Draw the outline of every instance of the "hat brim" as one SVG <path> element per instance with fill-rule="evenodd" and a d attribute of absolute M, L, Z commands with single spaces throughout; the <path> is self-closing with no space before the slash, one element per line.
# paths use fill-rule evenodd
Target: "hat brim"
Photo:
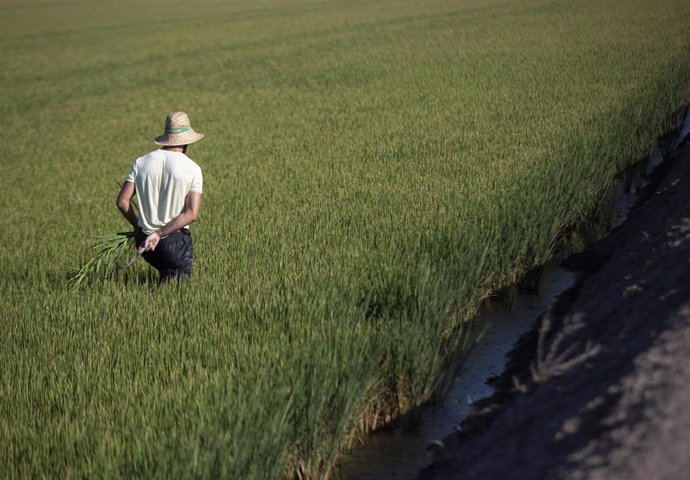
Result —
<path fill-rule="evenodd" d="M 202 139 L 206 135 L 191 130 L 186 132 L 177 134 L 171 133 L 167 133 L 159 136 L 154 139 L 154 143 L 160 146 L 176 146 L 189 145 Z"/>

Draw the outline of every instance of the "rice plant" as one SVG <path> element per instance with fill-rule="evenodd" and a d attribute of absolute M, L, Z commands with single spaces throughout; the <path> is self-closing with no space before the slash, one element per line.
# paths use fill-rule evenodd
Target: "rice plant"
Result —
<path fill-rule="evenodd" d="M 131 249 L 134 244 L 134 239 L 135 231 L 129 232 L 120 232 L 101 236 L 97 238 L 93 247 L 96 252 L 93 256 L 80 267 L 75 272 L 68 280 L 69 283 L 76 287 L 82 284 L 87 278 L 97 276 L 106 276 L 111 275 L 115 272 L 119 262 Z M 125 267 L 129 267 L 133 260 L 131 260 Z"/>

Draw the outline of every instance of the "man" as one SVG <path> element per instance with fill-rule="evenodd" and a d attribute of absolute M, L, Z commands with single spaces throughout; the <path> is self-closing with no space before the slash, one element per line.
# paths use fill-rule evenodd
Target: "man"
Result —
<path fill-rule="evenodd" d="M 193 130 L 187 114 L 183 112 L 174 112 L 167 115 L 164 133 L 153 140 L 161 148 L 139 158 L 134 163 L 117 197 L 117 205 L 123 216 L 136 228 L 136 247 L 147 262 L 159 271 L 161 282 L 176 278 L 188 278 L 191 274 L 193 255 L 193 246 L 188 226 L 198 218 L 201 204 L 203 179 L 200 167 L 186 155 L 188 145 L 202 139 L 204 135 Z M 136 193 L 140 210 L 138 219 L 131 204 L 131 200 Z"/>

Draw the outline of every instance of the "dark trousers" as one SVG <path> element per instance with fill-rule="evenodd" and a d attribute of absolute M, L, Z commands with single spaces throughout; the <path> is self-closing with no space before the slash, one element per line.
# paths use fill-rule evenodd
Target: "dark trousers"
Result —
<path fill-rule="evenodd" d="M 148 263 L 159 271 L 160 275 L 160 281 L 164 282 L 174 278 L 181 279 L 186 279 L 191 277 L 193 256 L 193 244 L 191 236 L 188 229 L 183 228 L 161 239 L 155 250 L 143 253 L 143 257 Z M 137 249 L 143 244 L 147 236 L 140 230 L 138 230 L 135 237 Z"/>

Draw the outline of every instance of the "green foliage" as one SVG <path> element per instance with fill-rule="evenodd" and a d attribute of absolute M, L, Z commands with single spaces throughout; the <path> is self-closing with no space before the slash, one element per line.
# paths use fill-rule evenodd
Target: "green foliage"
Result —
<path fill-rule="evenodd" d="M 377 413 L 395 413 L 425 400 L 453 347 L 468 341 L 457 335 L 484 296 L 549 258 L 564 231 L 582 222 L 610 196 L 615 174 L 650 151 L 658 135 L 674 125 L 674 113 L 690 94 L 690 3 L 684 0 L 546 1 L 452 0 L 325 0 L 202 2 L 163 0 L 107 2 L 13 0 L 0 4 L 1 142 L 0 286 L 3 302 L 0 347 L 0 477 L 278 478 L 296 469 L 312 479 L 327 475 L 338 452 L 359 425 L 372 426 Z M 200 220 L 192 226 L 196 258 L 190 283 L 159 286 L 143 261 L 115 278 L 100 278 L 77 290 L 64 282 L 69 265 L 84 257 L 96 232 L 118 231 L 124 224 L 112 201 L 112 177 L 123 178 L 135 158 L 154 148 L 151 140 L 162 132 L 166 112 L 187 110 L 195 129 L 208 135 L 187 152 L 205 171 L 204 198 Z"/>
<path fill-rule="evenodd" d="M 130 250 L 133 243 L 134 232 L 117 232 L 119 233 L 105 235 L 98 237 L 93 248 L 97 253 L 92 257 L 79 268 L 75 272 L 67 281 L 76 287 L 82 284 L 88 277 L 101 275 L 105 276 L 112 275 L 115 271 L 117 261 L 122 259 L 125 254 Z"/>

